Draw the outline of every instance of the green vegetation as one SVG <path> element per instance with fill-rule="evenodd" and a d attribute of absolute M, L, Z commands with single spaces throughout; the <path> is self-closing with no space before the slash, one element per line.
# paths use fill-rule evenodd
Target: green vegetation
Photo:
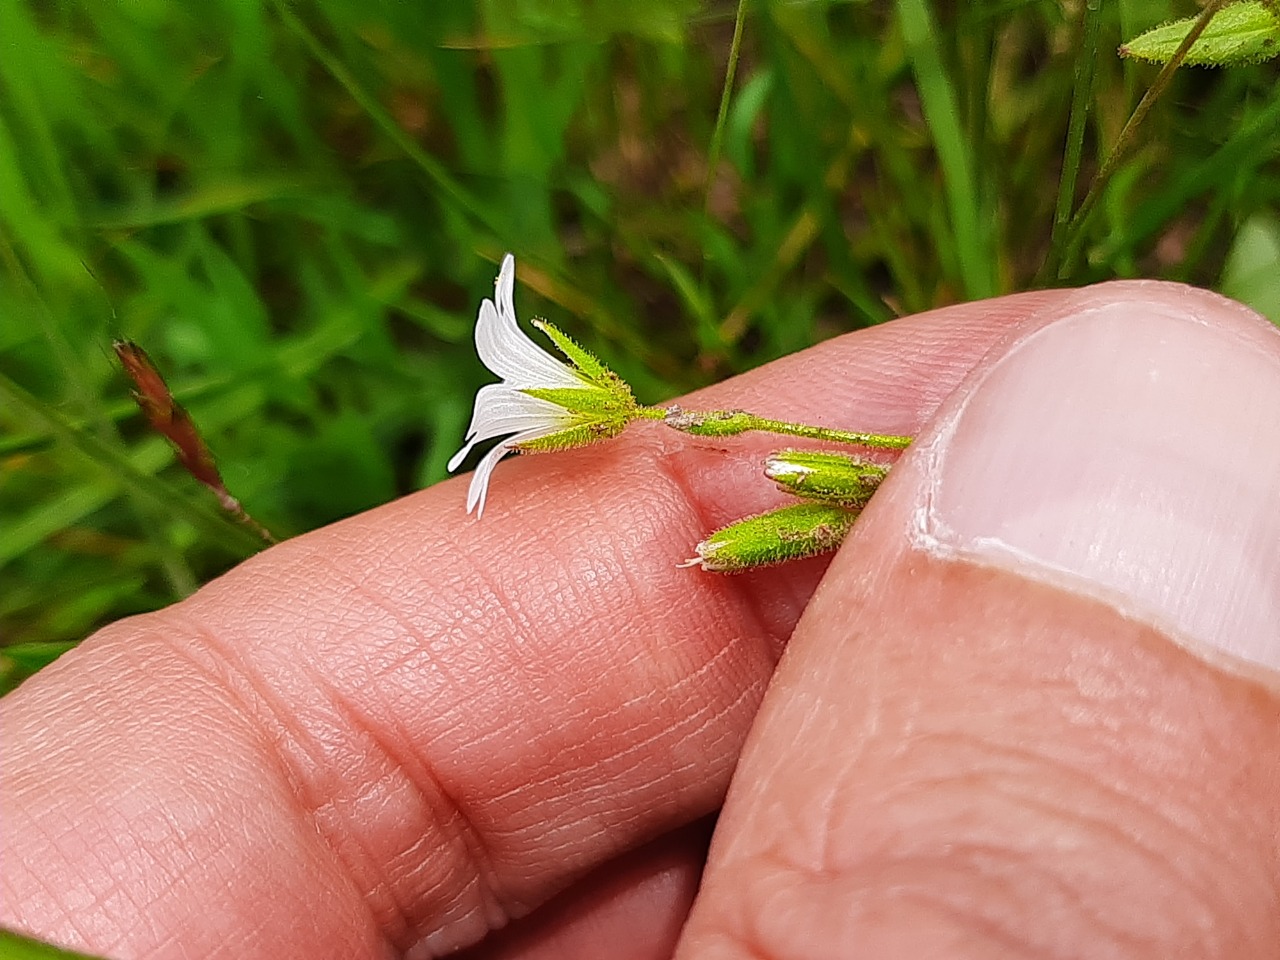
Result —
<path fill-rule="evenodd" d="M 1183 63 L 1187 65 L 1222 66 L 1256 63 L 1280 56 L 1280 0 L 1242 0 L 1222 5 L 1186 53 Z M 1159 26 L 1123 44 L 1120 50 L 1122 55 L 1165 64 L 1173 57 L 1199 17 L 1192 17 Z"/>
<path fill-rule="evenodd" d="M 519 256 L 521 316 L 546 315 L 655 402 L 844 331 L 947 303 L 1054 283 L 1146 275 L 1221 288 L 1280 319 L 1280 105 L 1274 63 L 1214 71 L 1181 69 L 1151 111 L 1069 247 L 1066 225 L 1158 67 L 1116 57 L 1119 42 L 1196 8 L 1163 0 L 1106 3 L 799 0 L 747 5 L 686 0 L 491 0 L 411 3 L 295 0 L 100 3 L 19 1 L 0 4 L 0 532 L 0 644 L 20 644 L 1 662 L 11 683 L 105 620 L 170 602 L 257 548 L 250 531 L 225 516 L 138 414 L 110 346 L 125 337 L 147 350 L 206 437 L 231 492 L 278 536 L 294 535 L 436 481 L 461 441 L 475 388 L 487 379 L 469 341 L 476 308 L 507 249 Z M 736 24 L 742 42 L 728 99 L 722 99 Z"/>
<path fill-rule="evenodd" d="M 0 927 L 0 957 L 4 960 L 98 960 L 93 956 L 63 949 Z"/>

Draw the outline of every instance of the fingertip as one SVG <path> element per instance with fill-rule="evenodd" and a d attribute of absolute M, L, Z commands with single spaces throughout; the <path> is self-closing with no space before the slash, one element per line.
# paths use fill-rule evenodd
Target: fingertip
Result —
<path fill-rule="evenodd" d="M 1144 619 L 1203 655 L 1280 671 L 1280 583 L 1274 576 L 1280 557 L 1280 436 L 1273 426 L 1273 412 L 1280 403 L 1280 332 L 1256 314 L 1208 292 L 1172 285 L 1131 284 L 1087 290 L 1032 324 L 975 370 L 904 463 L 894 489 L 914 502 L 914 520 L 908 531 L 920 548 L 1004 568 L 1109 602 L 1124 614 Z"/>
<path fill-rule="evenodd" d="M 783 656 L 735 775 L 680 956 L 837 956 L 853 944 L 879 955 L 1264 957 L 1279 943 L 1280 703 L 1268 660 L 1274 639 L 1274 510 L 1277 446 L 1265 422 L 1279 383 L 1276 337 L 1239 307 L 1184 288 L 1130 284 L 1079 294 L 1012 337 L 974 372 L 895 469 L 833 563 Z M 1223 469 L 1205 471 L 1207 435 L 1213 458 Z"/>

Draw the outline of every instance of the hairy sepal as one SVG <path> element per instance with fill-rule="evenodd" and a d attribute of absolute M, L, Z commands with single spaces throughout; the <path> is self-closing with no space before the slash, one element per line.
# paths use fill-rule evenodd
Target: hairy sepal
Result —
<path fill-rule="evenodd" d="M 841 544 L 857 517 L 859 511 L 830 504 L 808 502 L 793 505 L 744 519 L 719 530 L 697 545 L 695 558 L 688 565 L 699 565 L 706 571 L 733 573 L 774 565 L 831 551 Z"/>
<path fill-rule="evenodd" d="M 820 451 L 784 450 L 770 456 L 765 460 L 765 474 L 785 491 L 805 499 L 860 509 L 868 502 L 887 474 L 890 467 L 850 455 Z"/>

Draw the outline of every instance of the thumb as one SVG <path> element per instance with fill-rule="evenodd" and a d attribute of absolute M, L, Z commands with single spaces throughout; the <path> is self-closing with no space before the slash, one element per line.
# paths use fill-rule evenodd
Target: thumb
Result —
<path fill-rule="evenodd" d="M 681 944 L 679 957 L 1272 957 L 1280 940 L 1280 492 L 1280 334 L 1247 310 L 1206 293 L 1172 285 L 1128 283 L 1082 291 L 998 348 L 973 372 L 895 470 L 834 563 L 800 622 L 755 724 L 721 818 L 704 882 Z"/>

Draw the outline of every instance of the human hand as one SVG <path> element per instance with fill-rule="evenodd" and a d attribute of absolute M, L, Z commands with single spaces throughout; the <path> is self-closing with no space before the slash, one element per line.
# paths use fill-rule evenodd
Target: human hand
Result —
<path fill-rule="evenodd" d="M 362 957 L 473 946 L 473 956 L 670 956 L 705 855 L 698 821 L 716 809 L 747 739 L 701 893 L 678 950 L 685 957 L 908 955 L 1264 956 L 1280 941 L 1278 594 L 1280 436 L 1269 424 L 1280 391 L 1280 337 L 1242 309 L 1188 288 L 1123 283 L 1076 293 L 1041 293 L 952 308 L 845 337 L 704 392 L 696 403 L 921 435 L 864 514 L 825 579 L 760 707 L 775 662 L 823 568 L 813 561 L 728 579 L 674 567 L 707 529 L 777 502 L 755 467 L 770 441 L 735 440 L 733 458 L 647 423 L 608 445 L 502 464 L 482 523 L 462 515 L 464 478 L 273 548 L 170 609 L 112 625 L 0 703 L 5 742 L 0 922 L 113 956 Z M 934 419 L 940 404 L 991 347 L 1027 320 L 1040 336 L 999 347 Z M 1210 663 L 1224 646 L 1260 665 L 1251 676 Z M 533 910 L 496 937 L 486 931 Z"/>

